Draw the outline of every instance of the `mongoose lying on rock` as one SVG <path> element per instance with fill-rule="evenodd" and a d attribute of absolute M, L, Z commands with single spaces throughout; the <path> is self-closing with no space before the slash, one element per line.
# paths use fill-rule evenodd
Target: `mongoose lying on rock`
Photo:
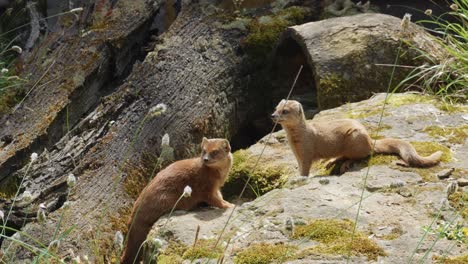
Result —
<path fill-rule="evenodd" d="M 232 157 L 230 145 L 227 139 L 208 139 L 204 138 L 201 145 L 202 149 L 201 157 L 177 161 L 158 173 L 154 178 L 144 189 L 139 196 L 134 205 L 132 211 L 132 216 L 129 223 L 128 239 L 120 262 L 124 264 L 133 263 L 135 258 L 140 258 L 137 255 L 138 250 L 146 238 L 153 224 L 163 215 L 169 212 L 183 193 L 186 186 L 190 186 L 192 190 L 191 196 L 180 200 L 175 209 L 191 210 L 203 202 L 216 207 L 223 208 L 228 208 L 234 205 L 224 200 L 220 190 L 227 177 L 232 165 Z"/>
<path fill-rule="evenodd" d="M 308 176 L 310 168 L 313 162 L 319 159 L 333 159 L 330 164 L 334 163 L 338 160 L 345 160 L 341 167 L 340 172 L 343 173 L 348 169 L 352 161 L 362 159 L 370 155 L 373 149 L 374 153 L 397 154 L 403 159 L 405 166 L 426 167 L 435 165 L 439 162 L 442 152 L 438 151 L 427 157 L 420 157 L 413 146 L 407 142 L 398 139 L 388 138 L 375 141 L 375 146 L 366 129 L 360 122 L 350 119 L 345 119 L 315 122 L 307 124 L 302 106 L 300 103 L 294 100 L 282 100 L 277 106 L 275 112 L 271 115 L 272 119 L 280 124 L 286 132 L 289 144 L 298 162 L 300 172 L 301 176 Z"/>

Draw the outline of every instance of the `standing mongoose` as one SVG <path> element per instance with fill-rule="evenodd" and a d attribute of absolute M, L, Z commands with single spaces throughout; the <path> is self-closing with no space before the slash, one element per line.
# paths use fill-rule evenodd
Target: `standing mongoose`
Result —
<path fill-rule="evenodd" d="M 202 150 L 201 157 L 177 161 L 173 163 L 157 174 L 154 178 L 144 189 L 136 200 L 132 210 L 132 216 L 128 224 L 129 225 L 128 238 L 121 259 L 122 264 L 134 263 L 134 259 L 139 257 L 137 254 L 139 248 L 145 240 L 153 224 L 163 215 L 167 213 L 171 210 L 183 193 L 185 186 L 190 186 L 192 190 L 191 196 L 186 198 L 182 198 L 175 208 L 178 209 L 189 210 L 194 208 L 201 203 L 206 203 L 213 206 L 221 208 L 228 208 L 234 205 L 224 200 L 220 190 L 227 177 L 232 165 L 232 156 L 229 141 L 225 139 L 209 139 L 203 138 L 201 145 Z"/>
<path fill-rule="evenodd" d="M 427 167 L 435 165 L 439 162 L 442 152 L 438 151 L 427 157 L 420 157 L 413 146 L 407 142 L 397 139 L 390 138 L 375 140 L 375 146 L 366 129 L 360 122 L 350 119 L 345 119 L 306 123 L 303 109 L 301 104 L 294 100 L 282 100 L 277 106 L 275 112 L 271 115 L 272 119 L 280 124 L 286 132 L 289 144 L 298 162 L 300 172 L 301 176 L 308 176 L 310 168 L 313 162 L 320 159 L 333 159 L 331 163 L 335 163 L 338 160 L 345 160 L 340 170 L 342 174 L 348 169 L 352 161 L 362 159 L 370 155 L 373 149 L 374 153 L 390 154 L 398 154 L 403 160 L 403 164 L 407 166 L 422 167 Z"/>

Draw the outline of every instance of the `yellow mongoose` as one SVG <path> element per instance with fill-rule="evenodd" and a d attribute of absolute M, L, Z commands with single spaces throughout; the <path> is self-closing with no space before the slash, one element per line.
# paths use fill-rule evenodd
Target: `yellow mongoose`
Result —
<path fill-rule="evenodd" d="M 128 224 L 129 228 L 127 242 L 120 262 L 124 264 L 133 263 L 134 259 L 139 257 L 137 254 L 139 248 L 146 238 L 152 226 L 158 218 L 170 211 L 184 191 L 185 186 L 190 186 L 192 190 L 191 196 L 186 198 L 181 199 L 176 208 L 177 209 L 189 210 L 204 202 L 216 207 L 223 208 L 228 208 L 234 205 L 224 200 L 220 190 L 227 177 L 232 165 L 232 156 L 229 142 L 225 139 L 208 139 L 204 138 L 201 145 L 202 149 L 201 157 L 177 161 L 173 163 L 163 170 L 159 172 L 140 194 L 133 207 L 132 216 Z"/>
<path fill-rule="evenodd" d="M 298 162 L 300 172 L 301 176 L 308 176 L 310 168 L 313 162 L 319 159 L 333 159 L 332 163 L 338 160 L 346 160 L 341 167 L 341 173 L 346 172 L 352 161 L 364 158 L 371 154 L 373 142 L 364 126 L 356 120 L 346 119 L 307 123 L 305 118 L 303 109 L 301 104 L 294 100 L 282 100 L 277 106 L 275 111 L 272 115 L 272 119 L 280 124 L 286 132 L 289 144 Z M 438 151 L 427 157 L 423 157 L 419 156 L 412 145 L 407 142 L 398 139 L 388 138 L 375 141 L 374 153 L 398 154 L 407 166 L 426 167 L 435 165 L 439 162 L 442 152 Z"/>

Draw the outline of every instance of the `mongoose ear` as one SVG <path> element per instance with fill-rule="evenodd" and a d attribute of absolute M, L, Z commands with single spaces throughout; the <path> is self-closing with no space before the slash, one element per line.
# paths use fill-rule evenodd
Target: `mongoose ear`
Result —
<path fill-rule="evenodd" d="M 302 115 L 303 109 L 302 104 L 298 102 L 297 101 L 295 105 L 294 103 L 296 109 L 300 115 L 301 113 Z"/>
<path fill-rule="evenodd" d="M 226 149 L 227 152 L 230 152 L 231 151 L 231 147 L 229 142 L 226 138 L 224 141 L 224 145 Z"/>
<path fill-rule="evenodd" d="M 203 137 L 201 145 L 203 146 L 208 143 L 208 139 L 205 137 Z"/>

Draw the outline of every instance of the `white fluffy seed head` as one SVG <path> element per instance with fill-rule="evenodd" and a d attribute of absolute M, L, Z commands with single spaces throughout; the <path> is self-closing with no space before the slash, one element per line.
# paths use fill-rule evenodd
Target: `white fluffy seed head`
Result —
<path fill-rule="evenodd" d="M 149 109 L 148 116 L 153 117 L 159 116 L 160 115 L 167 111 L 167 105 L 163 103 L 160 103 L 155 106 Z"/>
<path fill-rule="evenodd" d="M 23 52 L 22 48 L 16 45 L 12 46 L 10 49 L 13 51 L 18 52 L 16 53 L 21 54 Z"/>
<path fill-rule="evenodd" d="M 75 8 L 70 10 L 71 13 L 78 13 L 83 11 L 83 8 L 81 7 L 77 8 Z"/>
<path fill-rule="evenodd" d="M 121 231 L 117 231 L 115 234 L 114 238 L 114 242 L 115 246 L 116 246 L 121 249 L 123 249 L 123 245 L 124 239 L 123 235 Z"/>
<path fill-rule="evenodd" d="M 425 15 L 431 16 L 429 15 L 432 15 L 432 9 L 429 9 L 425 10 L 424 14 L 425 12 Z"/>
<path fill-rule="evenodd" d="M 67 178 L 67 183 L 68 187 L 72 188 L 73 187 L 75 186 L 76 182 L 76 176 L 75 178 L 74 174 L 70 173 Z"/>
<path fill-rule="evenodd" d="M 34 152 L 35 153 L 32 153 L 30 157 L 31 161 L 32 162 L 38 161 L 37 160 L 38 158 L 38 154 Z"/>
<path fill-rule="evenodd" d="M 170 142 L 170 138 L 168 134 L 169 133 L 165 133 L 163 137 L 162 138 L 161 144 L 162 148 L 164 146 L 169 146 Z"/>
<path fill-rule="evenodd" d="M 406 13 L 403 18 L 401 22 L 401 29 L 405 31 L 409 28 L 409 25 L 411 21 L 411 17 L 412 15 L 408 13 Z"/>
<path fill-rule="evenodd" d="M 156 249 L 158 249 L 162 247 L 163 243 L 164 242 L 160 239 L 156 237 L 152 239 L 152 241 L 155 248 Z"/>
<path fill-rule="evenodd" d="M 186 185 L 183 192 L 183 196 L 186 197 L 190 197 L 192 193 L 192 189 L 191 187 L 187 185 L 187 187 Z"/>
<path fill-rule="evenodd" d="M 23 192 L 22 199 L 24 202 L 28 202 L 32 200 L 32 196 L 31 192 L 26 190 L 26 191 Z"/>

